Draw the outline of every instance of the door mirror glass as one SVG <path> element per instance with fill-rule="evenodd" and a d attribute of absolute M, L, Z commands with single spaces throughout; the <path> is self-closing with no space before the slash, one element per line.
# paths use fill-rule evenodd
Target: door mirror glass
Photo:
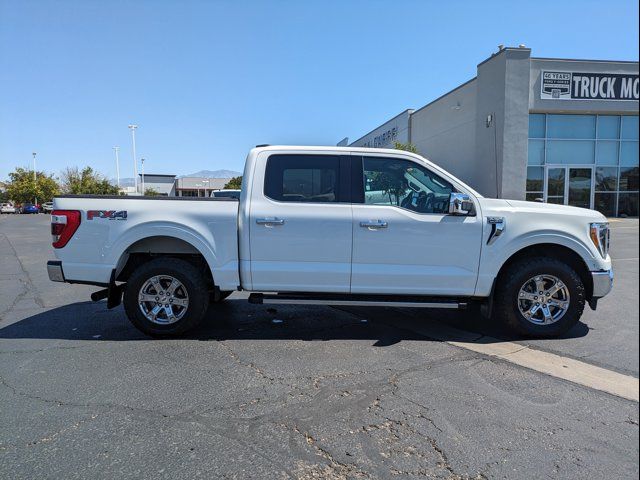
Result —
<path fill-rule="evenodd" d="M 463 216 L 470 215 L 473 209 L 473 203 L 469 195 L 461 193 L 451 192 L 449 200 L 449 214 L 454 215 Z"/>

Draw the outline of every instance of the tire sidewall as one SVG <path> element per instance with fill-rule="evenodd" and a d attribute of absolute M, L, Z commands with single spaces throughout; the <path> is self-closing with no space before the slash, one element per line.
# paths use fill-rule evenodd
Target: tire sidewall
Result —
<path fill-rule="evenodd" d="M 196 326 L 204 316 L 208 302 L 208 290 L 203 287 L 204 283 L 202 276 L 193 265 L 185 261 L 177 259 L 155 259 L 140 266 L 130 277 L 125 290 L 123 302 L 129 320 L 142 332 L 153 337 L 169 337 L 179 335 Z M 176 322 L 168 325 L 162 325 L 154 323 L 147 319 L 139 308 L 138 297 L 140 290 L 146 281 L 157 275 L 168 275 L 174 277 L 182 283 L 188 294 L 189 302 L 186 312 L 182 318 Z"/>

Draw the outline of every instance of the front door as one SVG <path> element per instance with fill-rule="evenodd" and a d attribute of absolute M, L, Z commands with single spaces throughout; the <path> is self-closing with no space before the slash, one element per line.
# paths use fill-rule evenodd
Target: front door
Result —
<path fill-rule="evenodd" d="M 451 216 L 447 214 L 450 193 L 455 190 L 452 184 L 420 164 L 404 159 L 372 156 L 362 158 L 364 174 L 364 197 L 361 203 L 353 204 L 353 256 L 351 282 L 351 293 L 473 296 L 476 284 L 482 237 L 482 216 Z"/>
<path fill-rule="evenodd" d="M 349 293 L 352 246 L 352 209 L 349 196 L 348 171 L 349 159 L 338 155 L 272 154 L 266 161 L 264 181 L 254 185 L 254 189 L 265 190 L 252 192 L 250 219 L 250 266 L 253 291 L 290 291 Z"/>
<path fill-rule="evenodd" d="M 547 166 L 546 185 L 546 202 L 551 203 L 574 206 L 588 209 L 593 207 L 593 167 L 589 166 L 582 166 L 578 167 L 568 166 Z"/>

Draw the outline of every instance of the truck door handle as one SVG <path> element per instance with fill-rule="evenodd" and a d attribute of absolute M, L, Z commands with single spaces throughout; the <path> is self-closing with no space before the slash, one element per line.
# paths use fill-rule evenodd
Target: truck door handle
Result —
<path fill-rule="evenodd" d="M 260 218 L 256 219 L 256 223 L 259 225 L 271 226 L 282 225 L 284 224 L 284 219 L 280 219 L 275 217 L 271 218 Z"/>
<path fill-rule="evenodd" d="M 372 221 L 360 222 L 360 227 L 373 229 L 377 229 L 388 228 L 388 223 L 385 221 L 378 220 L 376 221 Z"/>

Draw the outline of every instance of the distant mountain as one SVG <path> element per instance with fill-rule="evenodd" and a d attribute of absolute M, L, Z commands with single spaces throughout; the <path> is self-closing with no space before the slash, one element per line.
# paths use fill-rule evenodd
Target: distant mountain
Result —
<path fill-rule="evenodd" d="M 231 178 L 243 175 L 239 172 L 228 170 L 222 169 L 213 171 L 209 170 L 203 170 L 190 174 L 179 176 L 179 178 L 186 177 L 192 177 L 215 178 Z"/>

